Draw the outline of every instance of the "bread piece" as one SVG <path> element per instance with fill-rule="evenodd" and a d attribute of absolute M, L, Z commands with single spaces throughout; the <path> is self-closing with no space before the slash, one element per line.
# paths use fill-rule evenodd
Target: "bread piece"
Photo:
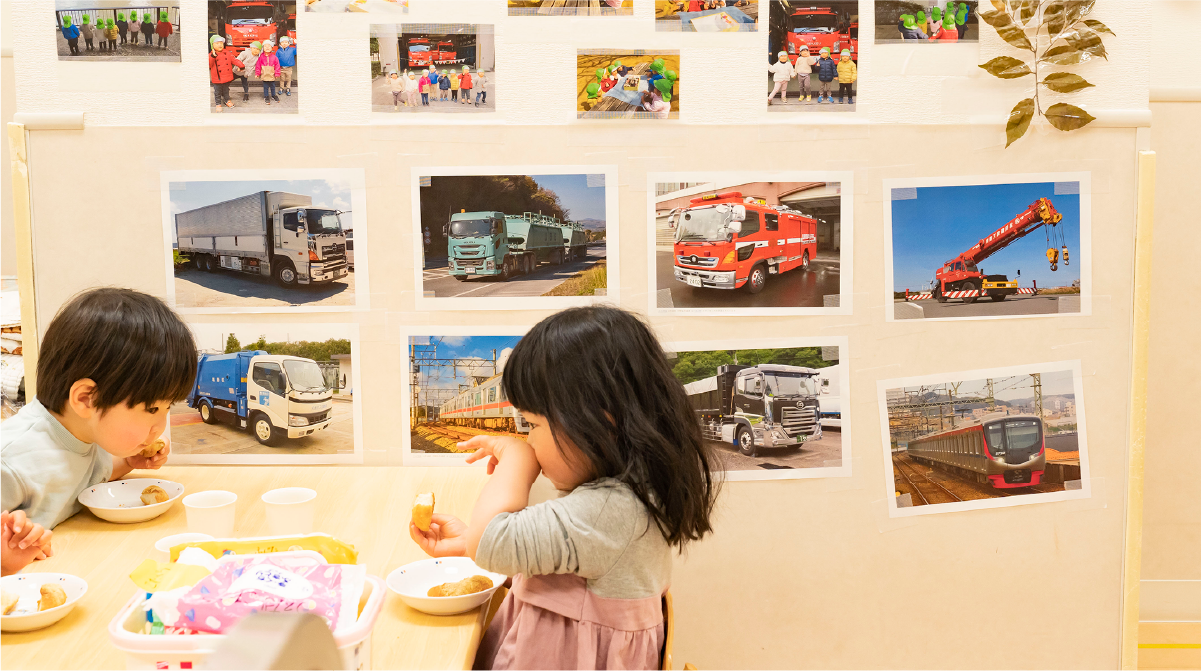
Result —
<path fill-rule="evenodd" d="M 492 588 L 494 584 L 489 577 L 478 575 L 474 575 L 458 582 L 446 583 L 430 588 L 426 594 L 431 597 L 447 597 L 467 595 L 482 592 Z"/>
<path fill-rule="evenodd" d="M 431 524 L 435 503 L 435 498 L 433 493 L 421 493 L 416 496 L 412 511 L 412 522 L 423 532 L 428 532 Z"/>
<path fill-rule="evenodd" d="M 160 438 L 153 443 L 142 450 L 140 456 L 147 458 L 151 458 L 153 457 L 166 448 L 166 442 Z"/>
<path fill-rule="evenodd" d="M 19 600 L 18 596 L 7 591 L 0 590 L 0 602 L 2 602 L 3 611 L 2 611 L 3 615 L 8 615 L 14 610 Z"/>
<path fill-rule="evenodd" d="M 169 497 L 165 491 L 160 487 L 156 485 L 152 485 L 145 488 L 141 494 L 141 499 L 144 505 L 148 506 L 167 501 Z"/>
<path fill-rule="evenodd" d="M 39 612 L 44 611 L 65 604 L 67 600 L 64 590 L 57 585 L 51 584 L 45 584 L 40 587 Z"/>

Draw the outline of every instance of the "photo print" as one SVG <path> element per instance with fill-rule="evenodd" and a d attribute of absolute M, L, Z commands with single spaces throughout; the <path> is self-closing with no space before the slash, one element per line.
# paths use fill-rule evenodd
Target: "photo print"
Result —
<path fill-rule="evenodd" d="M 758 30 L 759 6 L 763 0 L 656 0 L 655 5 L 656 30 L 666 32 L 752 32 Z"/>
<path fill-rule="evenodd" d="M 506 167 L 498 168 L 412 168 L 415 269 L 418 310 L 509 309 L 559 309 L 572 306 L 616 301 L 616 287 L 609 287 L 608 276 L 618 277 L 616 258 L 609 253 L 617 249 L 616 226 L 608 226 L 616 211 L 616 169 L 603 166 Z"/>
<path fill-rule="evenodd" d="M 651 292 L 650 315 L 659 316 L 676 314 L 781 316 L 786 315 L 851 314 L 852 173 L 843 172 L 817 172 L 749 173 L 661 173 L 648 175 L 650 193 L 649 232 Z"/>
<path fill-rule="evenodd" d="M 359 373 L 357 325 L 350 324 L 243 323 L 233 324 L 190 324 L 199 351 L 198 376 L 189 398 L 171 408 L 172 462 L 182 464 L 255 464 L 362 463 L 361 411 L 355 385 Z"/>
<path fill-rule="evenodd" d="M 169 0 L 161 2 L 140 2 L 129 0 L 54 0 L 58 59 L 62 61 L 165 62 L 181 62 L 180 8 L 178 0 Z"/>
<path fill-rule="evenodd" d="M 232 113 L 276 113 L 297 114 L 299 110 L 296 16 L 297 2 L 276 0 L 208 0 L 208 35 L 209 75 L 214 97 L 213 112 Z"/>
<path fill-rule="evenodd" d="M 446 327 L 433 334 L 410 334 L 405 340 L 405 356 L 409 366 L 409 383 L 405 399 L 410 426 L 405 444 L 404 461 L 406 465 L 449 465 L 461 463 L 467 453 L 456 445 L 477 435 L 503 435 L 525 439 L 531 429 L 507 399 L 501 385 L 505 362 L 526 329 L 491 329 L 487 335 L 472 334 L 468 329 Z"/>
<path fill-rule="evenodd" d="M 884 445 L 890 517 L 991 508 L 1090 497 L 1090 489 L 1080 362 L 1061 362 L 878 382 L 882 434 L 889 438 Z"/>
<path fill-rule="evenodd" d="M 770 5 L 768 30 L 767 99 L 768 111 L 772 113 L 819 112 L 855 112 L 858 93 L 858 50 L 859 0 L 831 0 L 816 6 L 809 2 L 800 3 L 787 0 L 765 0 Z"/>
<path fill-rule="evenodd" d="M 409 12 L 409 0 L 303 0 L 305 12 L 332 13 L 364 13 L 387 14 L 404 14 Z"/>
<path fill-rule="evenodd" d="M 577 117 L 581 119 L 678 119 L 680 110 L 679 89 L 680 57 L 678 51 L 654 51 L 594 49 L 577 51 Z"/>
<path fill-rule="evenodd" d="M 495 112 L 495 41 L 493 25 L 449 24 L 371 24 L 372 112 L 397 113 L 466 113 Z"/>
<path fill-rule="evenodd" d="M 360 228 L 357 264 L 354 243 L 354 221 L 366 221 L 364 176 L 361 169 L 316 170 L 184 171 L 162 173 L 162 195 L 167 267 L 167 292 L 170 303 L 182 313 L 277 312 L 307 312 L 367 309 L 370 293 L 367 286 L 365 230 Z"/>
<path fill-rule="evenodd" d="M 976 43 L 979 39 L 978 0 L 959 2 L 941 2 L 937 0 L 874 0 L 875 44 L 909 43 L 944 44 L 962 42 Z"/>
<path fill-rule="evenodd" d="M 849 372 L 844 363 L 847 338 L 824 338 L 820 339 L 671 343 L 663 344 L 676 377 L 684 387 L 703 434 L 718 457 L 721 466 L 730 480 L 764 480 L 850 476 L 850 440 L 844 429 L 841 407 L 849 404 Z"/>
<path fill-rule="evenodd" d="M 1083 315 L 1091 313 L 1090 180 L 1088 173 L 1059 173 L 1010 176 L 885 180 L 885 227 L 889 235 L 891 253 L 886 255 L 887 301 L 887 320 L 918 319 L 967 319 Z"/>
<path fill-rule="evenodd" d="M 508 0 L 508 16 L 559 16 L 582 17 L 618 16 L 633 16 L 633 0 Z"/>

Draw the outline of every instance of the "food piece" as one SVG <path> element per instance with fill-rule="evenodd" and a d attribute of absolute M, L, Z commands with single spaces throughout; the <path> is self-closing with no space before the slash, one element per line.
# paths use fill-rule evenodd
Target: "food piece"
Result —
<path fill-rule="evenodd" d="M 433 493 L 422 493 L 417 495 L 412 510 L 412 522 L 423 532 L 429 531 L 432 521 L 432 517 L 435 504 L 435 498 Z"/>
<path fill-rule="evenodd" d="M 19 601 L 19 597 L 16 595 L 6 591 L 0 590 L 0 601 L 2 604 L 3 609 L 2 611 L 3 615 L 8 615 L 13 611 Z"/>
<path fill-rule="evenodd" d="M 51 609 L 66 603 L 67 599 L 64 590 L 57 585 L 51 584 L 46 584 L 41 586 L 40 591 L 39 607 L 38 608 L 39 612 Z"/>
<path fill-rule="evenodd" d="M 492 588 L 494 584 L 489 577 L 478 575 L 473 575 L 461 581 L 442 584 L 429 589 L 427 595 L 431 597 L 447 597 L 467 595 L 482 592 Z"/>
<path fill-rule="evenodd" d="M 151 458 L 153 457 L 166 448 L 166 442 L 160 438 L 153 443 L 142 450 L 140 456 L 147 458 Z"/>
<path fill-rule="evenodd" d="M 156 485 L 152 485 L 145 488 L 141 494 L 141 499 L 144 504 L 149 506 L 169 500 L 167 493 L 160 487 Z"/>

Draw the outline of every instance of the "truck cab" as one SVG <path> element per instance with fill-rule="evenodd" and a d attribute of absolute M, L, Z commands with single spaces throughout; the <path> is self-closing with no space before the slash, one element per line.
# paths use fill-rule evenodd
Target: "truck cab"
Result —
<path fill-rule="evenodd" d="M 245 48 L 255 41 L 271 40 L 277 44 L 280 32 L 276 23 L 274 4 L 261 0 L 235 0 L 225 10 L 225 33 L 232 46 L 238 48 Z"/>
<path fill-rule="evenodd" d="M 292 264 L 291 269 L 297 275 L 293 276 L 287 267 L 276 268 L 275 274 L 280 283 L 286 286 L 294 284 L 322 283 L 345 277 L 348 271 L 346 256 L 346 237 L 341 225 L 340 211 L 306 206 L 302 207 L 281 207 L 276 213 L 274 219 L 274 236 L 277 243 L 277 255 L 286 257 L 290 261 L 293 253 L 302 258 L 307 257 L 307 263 Z"/>
<path fill-rule="evenodd" d="M 838 15 L 829 7 L 803 7 L 795 10 L 787 19 L 786 47 L 790 59 L 794 65 L 802 47 L 808 47 L 811 56 L 817 57 L 824 46 L 831 50 L 831 57 L 837 61 L 838 47 L 840 36 Z"/>
<path fill-rule="evenodd" d="M 452 214 L 448 229 L 448 266 L 450 274 L 461 281 L 472 277 L 502 275 L 506 277 L 514 271 L 507 259 L 510 242 L 507 234 L 506 217 L 503 212 L 495 211 L 465 212 Z"/>
<path fill-rule="evenodd" d="M 440 63 L 450 63 L 456 60 L 456 50 L 452 42 L 448 41 L 437 42 L 437 57 Z"/>
<path fill-rule="evenodd" d="M 249 428 L 260 443 L 272 446 L 277 445 L 281 438 L 297 439 L 327 429 L 332 421 L 332 388 L 327 385 L 320 369 L 314 361 L 294 356 L 272 355 L 264 351 L 246 351 L 229 354 L 199 356 L 195 386 L 187 401 L 188 406 L 198 411 L 206 424 L 228 423 L 243 428 Z"/>
<path fill-rule="evenodd" d="M 673 211 L 669 216 L 669 225 L 675 228 L 674 279 L 695 288 L 735 289 L 745 287 L 751 294 L 763 290 L 768 276 L 799 268 L 807 271 L 816 252 L 816 220 L 783 206 L 768 206 L 764 200 L 743 196 L 740 191 L 709 194 L 691 200 L 689 206 Z"/>
<path fill-rule="evenodd" d="M 424 38 L 413 38 L 409 40 L 408 51 L 408 65 L 410 68 L 421 67 L 429 67 L 432 63 L 432 54 L 429 40 Z"/>
<path fill-rule="evenodd" d="M 948 300 L 947 294 L 958 291 L 981 291 L 980 295 L 960 297 L 964 304 L 971 304 L 978 298 L 986 295 L 996 302 L 1003 301 L 1007 296 L 1018 293 L 1018 281 L 1008 279 L 1007 275 L 987 275 L 970 260 L 956 259 L 947 262 L 936 271 L 932 292 L 934 298 L 940 303 Z"/>
<path fill-rule="evenodd" d="M 821 439 L 821 434 L 818 371 L 810 368 L 784 365 L 762 364 L 737 371 L 732 392 L 732 406 L 734 417 L 744 419 L 745 423 L 735 424 L 730 433 L 734 442 L 744 449 L 743 442 L 753 437 L 755 446 L 766 447 L 794 445 Z"/>

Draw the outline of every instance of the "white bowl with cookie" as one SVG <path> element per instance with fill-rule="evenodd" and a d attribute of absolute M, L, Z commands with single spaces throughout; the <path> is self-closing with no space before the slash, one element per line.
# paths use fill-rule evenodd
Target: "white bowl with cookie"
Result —
<path fill-rule="evenodd" d="M 90 510 L 97 518 L 116 523 L 135 523 L 150 520 L 166 512 L 184 494 L 184 485 L 170 481 L 150 478 L 130 478 L 96 485 L 84 490 L 78 497 L 79 502 Z"/>
<path fill-rule="evenodd" d="M 422 612 L 435 615 L 452 615 L 466 612 L 489 602 L 496 590 L 507 580 L 507 576 L 482 570 L 468 557 L 444 557 L 417 561 L 393 570 L 387 577 L 386 584 L 407 605 Z"/>
<path fill-rule="evenodd" d="M 0 630 L 7 632 L 22 632 L 36 630 L 53 624 L 67 616 L 88 590 L 86 581 L 73 575 L 54 573 L 25 573 L 0 578 L 0 590 L 3 602 L 3 614 L 0 618 Z"/>

